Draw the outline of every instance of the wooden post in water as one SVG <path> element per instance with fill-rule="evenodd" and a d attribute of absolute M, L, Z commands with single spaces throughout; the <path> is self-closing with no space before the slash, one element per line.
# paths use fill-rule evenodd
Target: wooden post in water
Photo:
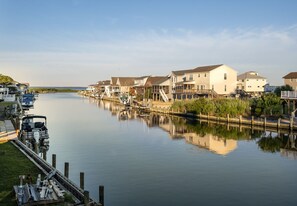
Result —
<path fill-rule="evenodd" d="M 251 125 L 254 126 L 254 116 L 252 116 L 251 119 Z"/>
<path fill-rule="evenodd" d="M 84 172 L 80 172 L 80 188 L 84 190 Z"/>
<path fill-rule="evenodd" d="M 281 118 L 279 118 L 277 124 L 277 129 L 280 130 L 280 126 Z"/>
<path fill-rule="evenodd" d="M 87 206 L 89 205 L 89 191 L 84 191 L 83 195 L 84 193 L 84 205 Z"/>
<path fill-rule="evenodd" d="M 227 114 L 227 122 L 229 125 L 229 114 Z"/>
<path fill-rule="evenodd" d="M 264 128 L 266 131 L 266 121 L 267 121 L 265 116 L 264 119 Z"/>
<path fill-rule="evenodd" d="M 55 169 L 56 167 L 56 154 L 52 154 L 52 165 Z"/>
<path fill-rule="evenodd" d="M 104 186 L 99 186 L 99 203 L 103 206 L 104 206 Z"/>
<path fill-rule="evenodd" d="M 242 122 L 242 115 L 240 115 L 239 118 L 239 123 L 241 126 Z"/>
<path fill-rule="evenodd" d="M 69 163 L 67 162 L 65 162 L 64 169 L 64 176 L 68 178 L 69 178 Z"/>
<path fill-rule="evenodd" d="M 291 131 L 293 131 L 294 119 L 293 115 L 292 117 L 291 115 L 290 122 L 290 126 L 289 124 L 290 130 Z M 294 103 L 294 105 L 295 105 L 295 104 Z"/>

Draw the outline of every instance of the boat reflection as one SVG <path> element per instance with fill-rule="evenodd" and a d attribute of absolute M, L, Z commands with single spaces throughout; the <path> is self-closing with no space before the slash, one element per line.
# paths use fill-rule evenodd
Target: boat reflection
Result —
<path fill-rule="evenodd" d="M 127 109 L 122 105 L 113 102 L 90 100 L 92 103 L 96 103 L 99 108 L 110 111 L 112 115 L 117 117 L 119 121 L 124 121 L 135 120 L 140 121 L 147 125 L 148 128 L 156 127 L 160 128 L 169 134 L 169 137 L 174 140 L 184 139 L 188 143 L 207 150 L 219 155 L 227 155 L 238 148 L 238 141 L 255 141 L 258 145 L 260 149 L 266 152 L 279 152 L 284 157 L 297 160 L 296 139 L 296 134 L 285 134 L 262 131 L 239 127 L 235 125 L 232 126 L 227 124 L 223 125 L 209 122 L 205 122 L 184 118 L 156 113 L 145 113 L 144 111 Z"/>

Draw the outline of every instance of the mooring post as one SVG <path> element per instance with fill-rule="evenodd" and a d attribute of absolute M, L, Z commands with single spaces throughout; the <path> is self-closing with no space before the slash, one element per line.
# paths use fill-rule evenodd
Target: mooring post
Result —
<path fill-rule="evenodd" d="M 83 195 L 84 193 L 84 205 L 87 206 L 89 205 L 89 191 L 84 191 Z"/>
<path fill-rule="evenodd" d="M 84 190 L 84 172 L 80 172 L 80 188 Z"/>
<path fill-rule="evenodd" d="M 251 125 L 254 126 L 254 116 L 252 116 L 251 119 Z"/>
<path fill-rule="evenodd" d="M 264 128 L 266 131 L 266 121 L 267 123 L 266 117 L 264 117 Z"/>
<path fill-rule="evenodd" d="M 227 114 L 227 123 L 229 123 L 229 114 Z"/>
<path fill-rule="evenodd" d="M 99 186 L 99 203 L 103 206 L 104 206 L 104 186 Z"/>
<path fill-rule="evenodd" d="M 239 123 L 241 126 L 242 122 L 242 115 L 240 115 L 239 118 Z"/>
<path fill-rule="evenodd" d="M 52 165 L 55 169 L 56 167 L 56 154 L 52 154 Z"/>
<path fill-rule="evenodd" d="M 279 118 L 277 123 L 277 127 L 279 131 L 280 127 L 281 118 Z"/>
<path fill-rule="evenodd" d="M 69 178 L 69 163 L 67 162 L 65 162 L 64 169 L 64 176 L 68 178 Z"/>

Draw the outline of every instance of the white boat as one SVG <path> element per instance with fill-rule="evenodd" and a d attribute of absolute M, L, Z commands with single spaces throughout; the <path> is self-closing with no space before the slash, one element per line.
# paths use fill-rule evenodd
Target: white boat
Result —
<path fill-rule="evenodd" d="M 49 138 L 48 131 L 47 127 L 46 126 L 47 123 L 46 118 L 45 116 L 32 115 L 28 115 L 22 118 L 22 120 L 20 130 L 19 137 L 24 140 L 31 140 L 33 139 L 41 141 Z"/>

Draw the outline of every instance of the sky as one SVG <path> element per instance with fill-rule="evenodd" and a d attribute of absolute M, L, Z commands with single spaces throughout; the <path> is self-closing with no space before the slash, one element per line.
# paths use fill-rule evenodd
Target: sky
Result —
<path fill-rule="evenodd" d="M 270 85 L 283 85 L 282 77 L 288 73 L 297 70 L 297 0 L 251 0 L 247 1 L 227 0 L 119 0 L 0 0 L 0 74 L 8 75 L 20 82 L 28 82 L 33 86 L 86 86 L 101 80 L 110 79 L 111 76 L 124 76 L 167 75 L 174 70 L 192 69 L 203 65 L 225 64 L 236 70 L 239 74 L 249 71 L 256 71 L 262 76 L 266 77 Z"/>

